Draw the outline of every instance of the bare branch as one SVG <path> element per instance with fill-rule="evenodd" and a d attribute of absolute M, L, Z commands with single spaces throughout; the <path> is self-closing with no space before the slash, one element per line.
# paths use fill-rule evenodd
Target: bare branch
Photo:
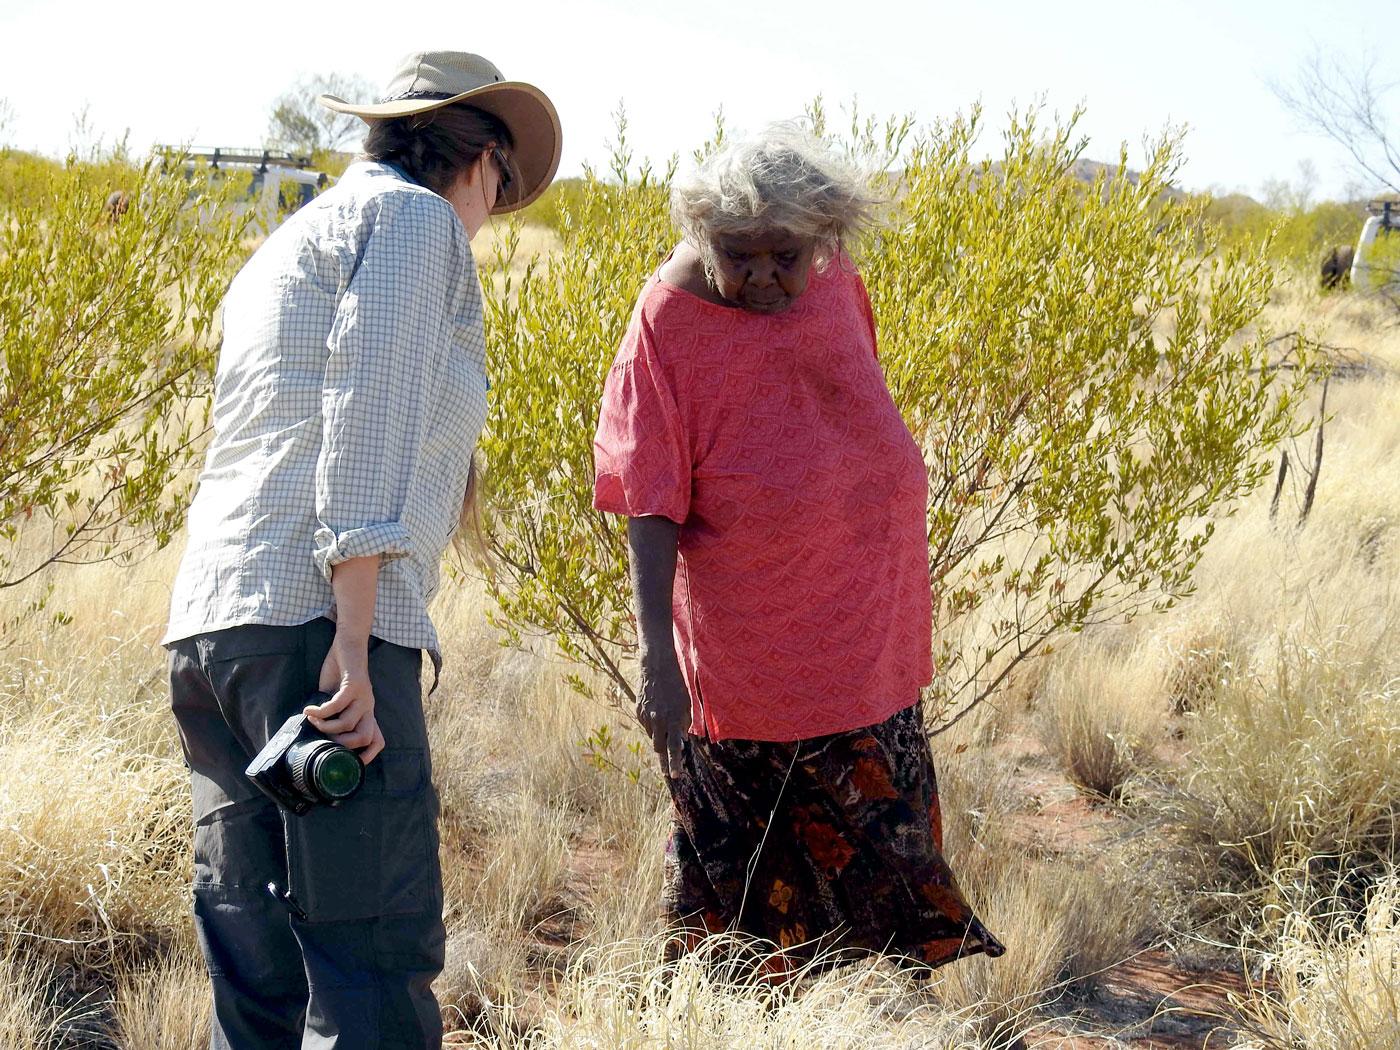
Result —
<path fill-rule="evenodd" d="M 1271 82 L 1272 92 L 1305 130 L 1333 141 L 1346 151 L 1360 171 L 1392 192 L 1400 193 L 1400 155 L 1384 99 L 1394 86 L 1380 82 L 1377 72 L 1377 61 L 1373 55 L 1365 54 L 1359 64 L 1348 63 L 1341 55 L 1317 49 L 1303 61 L 1292 82 Z"/>
<path fill-rule="evenodd" d="M 321 94 L 331 94 L 351 102 L 360 103 L 369 101 L 374 95 L 373 87 L 362 77 L 353 75 L 325 74 L 301 78 L 274 103 L 270 117 L 268 136 L 270 145 L 310 153 L 320 150 L 338 150 L 352 144 L 363 134 L 365 124 L 357 117 L 328 109 L 316 101 Z"/>

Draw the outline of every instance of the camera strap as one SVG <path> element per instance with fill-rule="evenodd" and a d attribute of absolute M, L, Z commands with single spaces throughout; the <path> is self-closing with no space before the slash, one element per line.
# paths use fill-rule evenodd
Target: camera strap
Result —
<path fill-rule="evenodd" d="M 286 908 L 289 914 L 302 921 L 309 921 L 309 917 L 292 893 L 292 876 L 291 872 L 292 856 L 288 816 L 285 812 L 281 814 L 284 838 L 284 857 L 287 870 L 286 877 L 286 889 L 279 887 L 275 881 L 268 881 L 266 888 L 270 895 Z"/>

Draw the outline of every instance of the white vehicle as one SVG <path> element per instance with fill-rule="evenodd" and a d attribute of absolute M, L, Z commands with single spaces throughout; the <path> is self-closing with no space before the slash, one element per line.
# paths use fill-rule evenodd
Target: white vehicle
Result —
<path fill-rule="evenodd" d="M 310 169 L 311 157 L 269 150 L 241 150 L 218 148 L 210 150 L 189 150 L 157 146 L 157 150 L 182 158 L 187 178 L 202 165 L 225 177 L 246 174 L 248 180 L 243 199 L 234 206 L 241 212 L 252 211 L 257 225 L 269 232 L 288 216 L 313 198 L 331 182 L 328 174 Z"/>
<path fill-rule="evenodd" d="M 1400 231 L 1400 200 L 1373 200 L 1368 205 L 1369 215 L 1365 222 L 1353 256 L 1350 278 L 1353 287 L 1360 289 L 1371 288 L 1375 282 L 1386 283 L 1400 278 Z M 1382 268 L 1377 264 L 1376 257 L 1384 247 L 1392 261 Z"/>

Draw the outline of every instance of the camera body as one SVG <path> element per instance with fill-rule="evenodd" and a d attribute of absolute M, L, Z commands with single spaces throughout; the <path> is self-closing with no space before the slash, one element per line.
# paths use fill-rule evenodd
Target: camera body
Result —
<path fill-rule="evenodd" d="M 298 713 L 288 718 L 244 771 L 257 787 L 281 806 L 300 816 L 316 805 L 339 805 L 357 793 L 363 782 L 363 766 L 355 753 L 317 730 L 304 713 Z M 329 699 L 329 694 L 317 693 L 308 699 L 308 705 L 317 705 Z"/>

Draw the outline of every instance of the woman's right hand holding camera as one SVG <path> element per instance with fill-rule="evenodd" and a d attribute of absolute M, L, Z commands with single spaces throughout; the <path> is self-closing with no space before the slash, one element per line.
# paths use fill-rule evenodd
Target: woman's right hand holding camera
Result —
<path fill-rule="evenodd" d="M 374 715 L 375 700 L 368 668 L 368 650 L 377 590 L 377 576 L 380 559 L 377 555 L 351 559 L 333 566 L 331 581 L 336 600 L 336 634 L 320 671 L 319 690 L 332 694 L 331 699 L 320 705 L 307 706 L 304 711 L 313 726 L 347 748 L 358 751 L 363 764 L 367 765 L 384 749 L 385 741 Z"/>

